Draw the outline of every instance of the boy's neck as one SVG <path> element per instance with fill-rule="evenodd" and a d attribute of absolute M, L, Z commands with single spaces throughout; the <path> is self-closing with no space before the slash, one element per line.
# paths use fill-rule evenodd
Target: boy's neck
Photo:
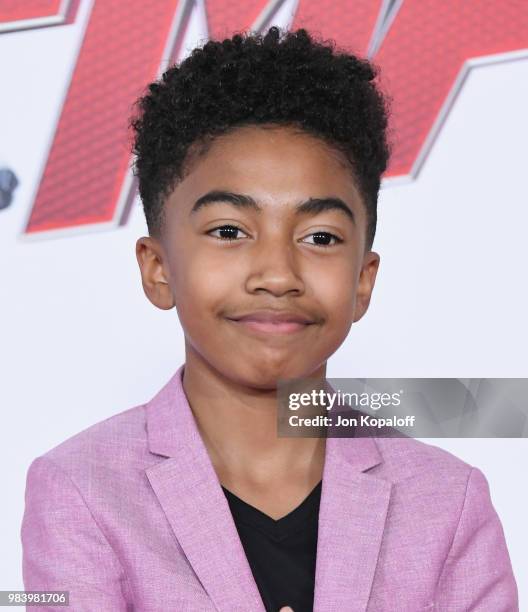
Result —
<path fill-rule="evenodd" d="M 236 483 L 245 483 L 249 487 L 264 490 L 294 482 L 302 499 L 303 492 L 309 492 L 322 478 L 325 450 L 325 438 L 277 437 L 277 401 L 276 390 L 261 390 L 239 385 L 224 376 L 203 359 L 192 347 L 187 346 L 183 380 L 183 387 L 199 430 L 221 484 L 231 490 L 236 489 Z M 326 376 L 326 362 L 316 374 L 322 377 Z"/>

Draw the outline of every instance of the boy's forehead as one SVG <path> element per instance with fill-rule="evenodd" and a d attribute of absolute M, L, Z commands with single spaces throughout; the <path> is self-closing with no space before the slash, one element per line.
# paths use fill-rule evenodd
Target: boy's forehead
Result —
<path fill-rule="evenodd" d="M 176 186 L 173 196 L 187 201 L 198 197 L 211 189 L 245 193 L 259 200 L 288 199 L 299 199 L 338 196 L 353 204 L 352 200 L 361 200 L 350 166 L 341 153 L 317 137 L 288 126 L 274 127 L 244 126 L 217 137 L 200 153 L 193 156 L 183 180 Z"/>
<path fill-rule="evenodd" d="M 283 126 L 269 125 L 259 126 L 250 125 L 235 128 L 214 138 L 206 148 L 204 154 L 200 156 L 202 161 L 209 159 L 213 166 L 221 161 L 228 165 L 245 168 L 250 167 L 259 162 L 279 165 L 282 159 L 287 158 L 290 162 L 295 161 L 297 167 L 318 166 L 322 170 L 329 166 L 342 165 L 343 169 L 347 170 L 347 163 L 343 154 L 320 138 L 292 126 Z"/>

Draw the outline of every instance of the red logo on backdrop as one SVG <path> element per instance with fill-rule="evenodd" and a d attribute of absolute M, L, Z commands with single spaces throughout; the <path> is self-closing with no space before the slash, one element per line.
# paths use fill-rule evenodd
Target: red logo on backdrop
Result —
<path fill-rule="evenodd" d="M 85 0 L 91 2 L 91 13 L 41 181 L 25 230 L 28 234 L 98 225 L 121 225 L 126 221 L 137 190 L 130 172 L 130 157 L 126 128 L 133 101 L 140 95 L 147 83 L 157 77 L 162 60 L 178 56 L 194 4 L 194 0 L 160 0 L 147 4 L 142 0 Z M 306 27 L 357 53 L 371 57 L 382 69 L 382 85 L 392 98 L 392 128 L 395 138 L 392 163 L 385 177 L 391 178 L 416 175 L 471 67 L 478 64 L 524 58 L 528 47 L 528 4 L 510 0 L 394 0 L 299 0 L 291 28 Z M 205 0 L 209 34 L 214 38 L 228 35 L 234 30 L 251 28 L 266 29 L 283 3 L 279 0 Z M 0 32 L 68 23 L 74 20 L 78 2 L 74 0 L 26 0 L 22 3 L 0 0 Z"/>

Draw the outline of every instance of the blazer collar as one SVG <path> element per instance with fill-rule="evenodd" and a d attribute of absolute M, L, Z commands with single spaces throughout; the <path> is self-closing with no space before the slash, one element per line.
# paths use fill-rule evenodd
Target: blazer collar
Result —
<path fill-rule="evenodd" d="M 146 406 L 148 445 L 150 452 L 166 459 L 144 470 L 181 547 L 212 601 L 219 612 L 266 612 L 237 532 L 229 507 L 198 429 L 183 387 L 184 363 Z M 314 612 L 346 609 L 350 612 L 364 612 L 367 608 L 381 543 L 392 485 L 369 471 L 383 461 L 374 438 L 366 436 L 357 438 L 327 438 L 320 505 L 314 600 Z"/>

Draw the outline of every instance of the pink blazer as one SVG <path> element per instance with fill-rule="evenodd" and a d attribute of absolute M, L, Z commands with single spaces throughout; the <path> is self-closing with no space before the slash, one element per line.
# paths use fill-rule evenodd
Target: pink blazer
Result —
<path fill-rule="evenodd" d="M 69 590 L 70 608 L 27 607 L 31 610 L 178 612 L 265 612 L 226 500 L 199 433 L 182 385 L 183 364 L 155 397 L 145 405 L 134 407 L 92 426 L 32 461 L 27 474 L 25 508 L 21 530 L 25 590 Z M 518 594 L 501 524 L 491 501 L 488 485 L 482 472 L 436 447 L 410 438 L 328 438 L 320 508 L 314 605 L 314 612 L 518 612 Z"/>

